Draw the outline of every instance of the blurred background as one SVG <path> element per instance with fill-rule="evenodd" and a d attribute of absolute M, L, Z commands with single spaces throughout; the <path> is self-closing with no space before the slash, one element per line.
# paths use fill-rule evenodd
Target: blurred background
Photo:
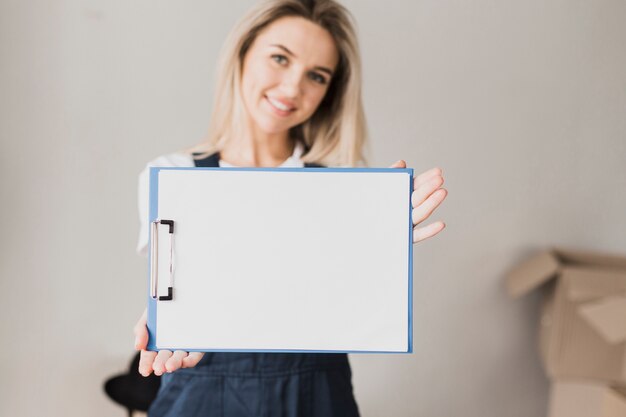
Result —
<path fill-rule="evenodd" d="M 344 0 L 358 22 L 365 72 L 364 94 L 371 139 L 370 165 L 385 167 L 403 157 L 418 173 L 434 166 L 442 166 L 450 196 L 430 220 L 444 219 L 448 227 L 436 238 L 416 245 L 414 257 L 414 353 L 410 355 L 351 355 L 356 396 L 363 416 L 545 417 L 549 390 L 536 348 L 539 292 L 513 301 L 505 294 L 505 274 L 521 261 L 551 246 L 626 255 L 626 2 L 621 0 L 400 0 L 386 1 Z M 124 416 L 124 410 L 106 398 L 101 385 L 108 376 L 125 370 L 133 352 L 132 328 L 145 306 L 147 261 L 134 253 L 138 231 L 137 176 L 149 160 L 199 142 L 205 134 L 211 109 L 216 58 L 229 29 L 254 1 L 233 2 L 117 0 L 0 0 L 0 354 L 0 416 Z"/>

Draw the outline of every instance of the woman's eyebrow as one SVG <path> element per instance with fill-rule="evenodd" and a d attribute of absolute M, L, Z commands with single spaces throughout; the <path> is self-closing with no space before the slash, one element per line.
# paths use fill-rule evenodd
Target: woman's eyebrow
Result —
<path fill-rule="evenodd" d="M 297 58 L 295 54 L 286 47 L 284 45 L 278 44 L 270 44 L 270 46 L 279 48 L 295 58 Z M 313 68 L 319 71 L 326 72 L 329 76 L 333 76 L 333 71 L 330 69 L 326 67 L 317 66 Z"/>
<path fill-rule="evenodd" d="M 320 71 L 325 72 L 330 76 L 334 75 L 333 74 L 333 71 L 328 68 L 324 67 L 317 66 L 313 69 Z"/>
<path fill-rule="evenodd" d="M 272 44 L 269 46 L 277 47 L 283 50 L 287 53 L 295 58 L 297 58 L 295 54 L 286 47 L 284 45 L 278 44 Z"/>

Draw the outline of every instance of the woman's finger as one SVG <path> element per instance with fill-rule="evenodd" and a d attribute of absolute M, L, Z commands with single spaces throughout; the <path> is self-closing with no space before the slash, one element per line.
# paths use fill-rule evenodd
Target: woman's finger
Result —
<path fill-rule="evenodd" d="M 441 221 L 436 222 L 423 227 L 414 228 L 413 233 L 413 243 L 417 243 L 426 239 L 434 236 L 440 232 L 445 228 L 445 223 Z"/>
<path fill-rule="evenodd" d="M 403 160 L 399 160 L 390 166 L 390 168 L 406 168 L 406 162 Z"/>
<path fill-rule="evenodd" d="M 168 350 L 160 350 L 156 356 L 152 365 L 155 375 L 161 376 L 166 370 L 165 368 L 165 364 L 170 357 L 172 356 L 172 352 Z"/>
<path fill-rule="evenodd" d="M 434 176 L 428 181 L 422 184 L 417 188 L 413 192 L 411 197 L 412 203 L 412 207 L 415 208 L 422 204 L 432 193 L 438 189 L 443 185 L 444 181 L 443 177 L 439 176 Z"/>
<path fill-rule="evenodd" d="M 153 351 L 142 350 L 140 354 L 140 358 L 138 370 L 141 375 L 145 377 L 149 376 L 153 371 L 153 364 L 154 360 L 157 355 L 157 352 Z"/>
<path fill-rule="evenodd" d="M 183 368 L 187 368 L 194 367 L 202 358 L 204 354 L 203 352 L 189 352 L 188 356 L 183 359 L 182 362 L 182 366 Z"/>
<path fill-rule="evenodd" d="M 413 209 L 412 214 L 412 219 L 414 226 L 420 223 L 430 216 L 435 209 L 441 204 L 447 195 L 447 189 L 440 188 L 434 192 L 421 204 Z"/>
<path fill-rule="evenodd" d="M 189 353 L 185 351 L 178 350 L 173 353 L 173 355 L 166 361 L 165 366 L 167 372 L 172 372 L 182 367 L 182 361 Z"/>
<path fill-rule="evenodd" d="M 417 176 L 414 180 L 414 189 L 416 189 L 424 183 L 428 181 L 433 177 L 438 175 L 439 176 L 443 176 L 442 169 L 438 167 L 434 167 L 424 172 Z"/>

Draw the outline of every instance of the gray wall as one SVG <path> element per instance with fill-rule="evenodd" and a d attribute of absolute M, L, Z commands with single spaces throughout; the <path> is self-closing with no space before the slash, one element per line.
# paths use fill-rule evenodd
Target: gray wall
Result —
<path fill-rule="evenodd" d="M 365 101 L 371 130 L 372 166 L 387 166 L 402 157 L 419 172 L 436 165 L 443 167 L 450 197 L 432 220 L 444 219 L 449 227 L 437 238 L 415 247 L 415 353 L 411 355 L 352 355 L 355 391 L 364 416 L 544 417 L 548 390 L 535 350 L 538 295 L 515 301 L 505 297 L 503 279 L 508 269 L 534 252 L 552 245 L 624 253 L 626 246 L 626 114 L 626 2 L 621 0 L 501 1 L 487 0 L 371 1 L 345 1 L 359 22 L 365 69 Z M 0 227 L 3 237 L 0 244 L 0 416 L 123 416 L 123 411 L 105 399 L 100 384 L 107 375 L 126 367 L 133 341 L 131 329 L 144 307 L 145 261 L 133 253 L 137 231 L 136 176 L 150 158 L 193 144 L 204 136 L 210 110 L 215 59 L 226 32 L 252 1 L 231 4 L 202 1 L 169 2 L 92 0 L 0 1 Z"/>

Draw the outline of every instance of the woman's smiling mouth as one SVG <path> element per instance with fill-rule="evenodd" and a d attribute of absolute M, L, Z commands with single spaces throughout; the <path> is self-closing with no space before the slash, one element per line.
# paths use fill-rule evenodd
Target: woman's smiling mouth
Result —
<path fill-rule="evenodd" d="M 274 112 L 275 113 L 281 116 L 286 116 L 292 113 L 292 112 L 297 109 L 293 106 L 284 102 L 281 100 L 272 98 L 265 96 L 266 99 L 269 104 Z"/>

